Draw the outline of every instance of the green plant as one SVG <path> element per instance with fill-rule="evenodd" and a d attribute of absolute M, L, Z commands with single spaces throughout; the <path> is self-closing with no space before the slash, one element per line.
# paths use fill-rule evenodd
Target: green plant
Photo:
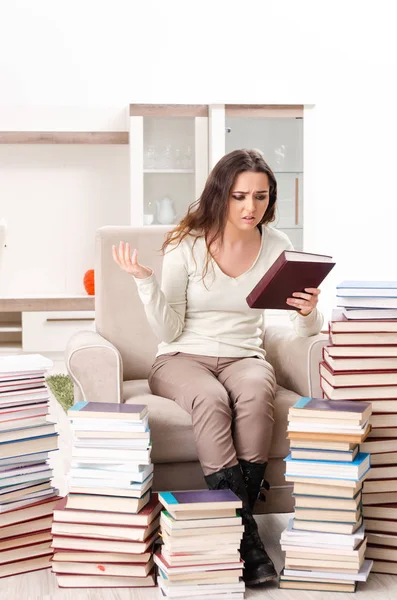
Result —
<path fill-rule="evenodd" d="M 56 399 L 66 412 L 73 406 L 74 402 L 74 395 L 73 384 L 72 379 L 67 375 L 59 374 L 57 375 L 53 375 L 46 378 L 46 381 L 51 391 Z"/>

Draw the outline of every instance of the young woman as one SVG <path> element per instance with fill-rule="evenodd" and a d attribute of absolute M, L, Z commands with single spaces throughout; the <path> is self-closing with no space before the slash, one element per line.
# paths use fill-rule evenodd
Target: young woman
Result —
<path fill-rule="evenodd" d="M 164 255 L 161 288 L 150 268 L 139 263 L 136 250 L 121 242 L 118 248 L 113 247 L 113 258 L 119 266 L 134 277 L 150 325 L 161 342 L 149 375 L 151 393 L 172 399 L 191 414 L 198 455 L 209 489 L 230 488 L 243 500 L 242 516 L 245 527 L 240 552 L 245 562 L 244 578 L 247 585 L 262 583 L 276 577 L 277 573 L 260 539 L 252 511 L 263 481 L 271 440 L 276 382 L 273 368 L 266 360 L 263 347 L 264 321 L 263 311 L 249 308 L 245 298 L 284 249 L 294 249 L 287 235 L 268 226 L 275 217 L 277 187 L 276 178 L 259 151 L 242 149 L 226 154 L 215 166 L 209 176 L 200 199 L 191 206 L 183 219 L 167 236 L 163 246 Z M 319 289 L 309 288 L 302 292 L 297 292 L 285 301 L 291 308 L 291 318 L 298 335 L 309 336 L 320 332 L 324 320 L 317 308 Z"/>

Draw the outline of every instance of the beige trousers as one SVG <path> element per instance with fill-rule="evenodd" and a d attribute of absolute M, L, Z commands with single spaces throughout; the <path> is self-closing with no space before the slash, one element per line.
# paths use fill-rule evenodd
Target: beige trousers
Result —
<path fill-rule="evenodd" d="M 275 395 L 276 383 L 273 367 L 265 360 L 260 357 L 238 358 L 220 358 L 177 352 L 158 356 L 152 366 L 148 379 L 150 388 L 153 394 L 172 399 L 191 415 L 198 456 L 205 476 L 236 464 L 238 459 L 259 463 L 267 461 L 271 440 L 273 421 L 273 403 Z"/>

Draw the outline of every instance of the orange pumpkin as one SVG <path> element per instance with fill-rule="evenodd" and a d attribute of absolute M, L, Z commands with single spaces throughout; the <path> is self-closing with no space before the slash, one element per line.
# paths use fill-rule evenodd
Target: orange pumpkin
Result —
<path fill-rule="evenodd" d="M 86 290 L 89 295 L 95 295 L 95 289 L 94 270 L 92 269 L 90 270 L 89 270 L 85 273 L 83 281 L 85 290 Z"/>

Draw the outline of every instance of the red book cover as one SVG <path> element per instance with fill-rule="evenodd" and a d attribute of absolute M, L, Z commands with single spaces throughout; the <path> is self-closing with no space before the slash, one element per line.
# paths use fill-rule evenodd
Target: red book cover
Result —
<path fill-rule="evenodd" d="M 334 333 L 337 332 L 344 332 L 349 333 L 360 332 L 365 333 L 374 332 L 378 333 L 383 332 L 397 332 L 397 319 L 391 320 L 377 320 L 373 319 L 363 320 L 350 320 L 343 314 L 342 310 L 334 309 L 332 313 L 332 318 L 330 322 L 330 331 Z"/>
<path fill-rule="evenodd" d="M 389 370 L 335 371 L 325 362 L 321 362 L 319 366 L 320 370 L 320 374 L 333 388 L 344 387 L 360 388 L 363 387 L 380 387 L 397 386 L 397 370 Z"/>
<path fill-rule="evenodd" d="M 248 304 L 251 308 L 266 309 L 278 309 L 295 310 L 286 303 L 287 298 L 291 297 L 293 292 L 304 291 L 305 288 L 317 288 L 336 264 L 332 261 L 332 257 L 292 251 L 283 251 L 266 273 L 246 298 Z"/>
<path fill-rule="evenodd" d="M 159 502 L 158 494 L 153 492 L 150 501 L 137 513 L 133 515 L 135 521 L 137 521 L 136 525 L 146 525 L 150 524 L 161 510 L 162 506 Z M 54 508 L 54 511 L 63 511 L 76 513 L 76 515 L 80 515 L 81 521 L 76 520 L 75 522 L 80 522 L 85 523 L 84 516 L 88 511 L 91 514 L 93 512 L 80 509 L 75 509 L 67 508 L 67 496 L 58 501 Z M 106 511 L 107 518 L 111 519 L 111 515 L 119 515 L 120 513 L 116 512 Z M 104 512 L 98 511 L 102 516 Z M 113 524 L 111 521 L 109 524 Z"/>

